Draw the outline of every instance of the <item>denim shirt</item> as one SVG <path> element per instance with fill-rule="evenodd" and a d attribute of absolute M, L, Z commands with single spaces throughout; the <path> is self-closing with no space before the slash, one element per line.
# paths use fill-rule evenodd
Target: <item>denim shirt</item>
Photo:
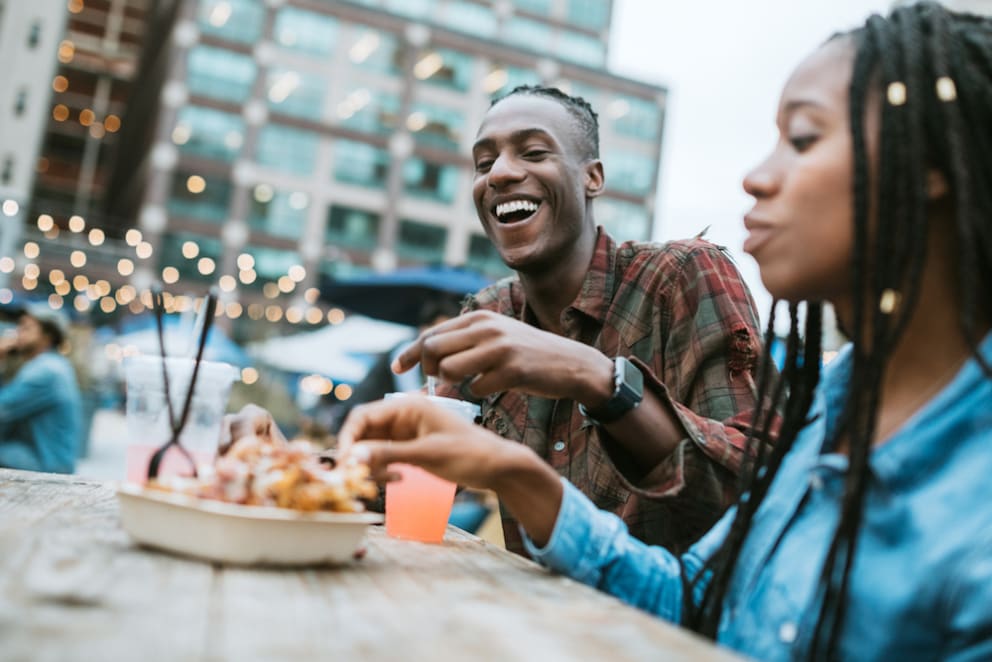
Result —
<path fill-rule="evenodd" d="M 840 659 L 901 660 L 992 660 L 992 383 L 972 358 L 946 387 L 872 453 L 863 524 L 850 580 L 848 609 L 841 641 Z M 837 525 L 847 457 L 821 452 L 824 440 L 836 425 L 845 399 L 852 361 L 849 347 L 826 370 L 812 410 L 818 417 L 800 434 L 757 513 L 730 586 L 717 638 L 720 643 L 761 660 L 786 660 L 804 656 L 818 615 L 816 590 L 823 562 Z M 681 558 L 633 539 L 615 516 L 599 511 L 568 483 L 551 539 L 542 550 L 526 541 L 535 560 L 674 622 L 682 620 L 680 562 L 691 578 L 720 546 L 732 521 L 734 508 Z M 992 333 L 982 342 L 982 355 L 992 358 Z"/>
<path fill-rule="evenodd" d="M 0 384 L 0 446 L 6 442 L 22 444 L 33 457 L 34 467 L 41 471 L 64 473 L 73 473 L 82 433 L 82 410 L 81 397 L 73 368 L 66 358 L 54 351 L 47 351 L 25 362 L 7 384 Z"/>

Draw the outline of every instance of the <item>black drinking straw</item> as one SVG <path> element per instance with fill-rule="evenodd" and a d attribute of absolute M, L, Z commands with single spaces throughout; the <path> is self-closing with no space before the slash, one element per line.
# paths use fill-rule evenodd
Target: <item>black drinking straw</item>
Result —
<path fill-rule="evenodd" d="M 204 323 L 198 341 L 196 355 L 192 373 L 186 394 L 180 418 L 176 421 L 170 394 L 168 372 L 166 365 L 166 353 L 163 322 L 164 308 L 163 294 L 160 286 L 152 286 L 153 307 L 155 315 L 162 361 L 164 392 L 172 437 L 157 450 L 150 460 L 147 475 L 148 480 L 156 479 L 162 461 L 169 448 L 175 445 L 191 465 L 194 478 L 197 474 L 195 462 L 187 450 L 180 442 L 180 435 L 187 422 L 199 369 L 207 338 L 215 314 L 216 294 L 212 288 L 205 297 L 202 305 L 207 307 L 204 311 Z"/>

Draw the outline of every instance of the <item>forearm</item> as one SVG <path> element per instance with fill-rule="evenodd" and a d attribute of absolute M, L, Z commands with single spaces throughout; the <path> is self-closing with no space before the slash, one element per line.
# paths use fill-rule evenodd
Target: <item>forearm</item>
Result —
<path fill-rule="evenodd" d="M 529 449 L 522 445 L 514 444 L 506 448 L 505 457 L 497 463 L 487 487 L 496 492 L 503 504 L 517 520 L 531 539 L 541 546 L 550 539 L 558 516 L 562 498 L 562 486 L 560 477 L 554 470 Z"/>

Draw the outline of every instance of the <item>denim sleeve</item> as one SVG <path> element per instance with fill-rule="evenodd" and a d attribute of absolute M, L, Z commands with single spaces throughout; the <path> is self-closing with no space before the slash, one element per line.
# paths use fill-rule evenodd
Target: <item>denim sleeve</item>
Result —
<path fill-rule="evenodd" d="M 0 388 L 0 424 L 6 425 L 13 421 L 24 419 L 51 406 L 58 396 L 54 387 L 55 382 L 51 377 L 47 369 L 25 364 L 13 379 Z"/>
<path fill-rule="evenodd" d="M 695 577 L 703 565 L 705 558 L 720 545 L 730 520 L 725 518 L 698 543 L 680 558 L 661 547 L 649 546 L 630 535 L 623 521 L 613 514 L 600 510 L 573 485 L 563 479 L 564 492 L 561 507 L 550 540 L 540 549 L 522 531 L 526 549 L 536 561 L 556 571 L 615 596 L 623 601 L 675 623 L 680 622 L 682 614 L 683 584 L 681 575 L 683 566 L 689 578 Z M 707 577 L 695 584 L 694 597 L 698 600 L 705 588 Z"/>
<path fill-rule="evenodd" d="M 943 584 L 943 605 L 948 615 L 945 625 L 947 648 L 941 655 L 942 659 L 957 662 L 968 662 L 992 659 L 992 560 L 992 532 L 985 531 L 984 535 L 976 536 L 973 547 L 959 559 L 955 576 Z"/>

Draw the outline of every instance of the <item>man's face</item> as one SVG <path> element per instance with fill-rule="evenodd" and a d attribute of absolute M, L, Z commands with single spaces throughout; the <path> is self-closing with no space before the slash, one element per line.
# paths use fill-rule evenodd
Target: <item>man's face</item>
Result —
<path fill-rule="evenodd" d="M 17 347 L 20 352 L 30 354 L 35 352 L 42 348 L 46 348 L 51 345 L 51 340 L 44 330 L 39 321 L 29 315 L 22 315 L 19 319 L 17 325 Z"/>
<path fill-rule="evenodd" d="M 595 233 L 595 228 L 588 214 L 588 201 L 602 190 L 602 169 L 599 160 L 585 158 L 578 122 L 563 106 L 551 99 L 530 95 L 514 95 L 500 102 L 489 110 L 479 130 L 472 152 L 475 168 L 473 196 L 480 222 L 508 267 L 521 272 L 542 272 L 567 259 L 585 233 Z"/>

